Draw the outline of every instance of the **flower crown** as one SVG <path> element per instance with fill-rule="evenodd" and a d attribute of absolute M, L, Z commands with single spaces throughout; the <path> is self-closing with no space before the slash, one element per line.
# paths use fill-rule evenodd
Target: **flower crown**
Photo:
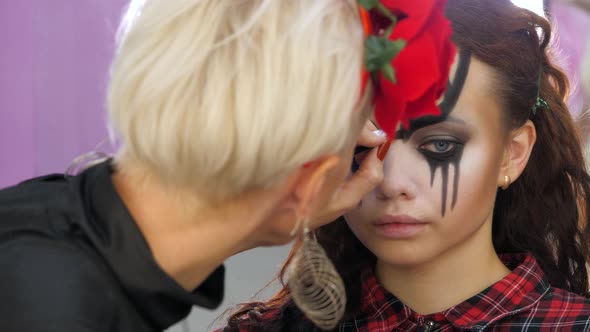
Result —
<path fill-rule="evenodd" d="M 375 115 L 378 125 L 386 132 L 389 137 L 393 138 L 400 122 L 403 128 L 408 129 L 412 120 L 427 116 L 440 116 L 441 112 L 436 102 L 444 93 L 446 89 L 451 67 L 457 50 L 451 40 L 451 25 L 444 15 L 445 0 L 358 0 L 360 15 L 365 33 L 365 66 L 361 76 L 363 93 L 369 81 L 375 85 Z"/>

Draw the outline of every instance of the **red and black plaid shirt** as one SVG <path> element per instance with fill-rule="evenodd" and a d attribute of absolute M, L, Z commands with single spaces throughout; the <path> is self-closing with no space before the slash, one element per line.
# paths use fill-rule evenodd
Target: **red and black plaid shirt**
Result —
<path fill-rule="evenodd" d="M 455 331 L 590 331 L 590 299 L 550 286 L 536 260 L 531 255 L 502 255 L 504 262 L 512 271 L 509 275 L 468 300 L 442 312 L 426 316 L 418 314 L 408 307 L 382 287 L 371 270 L 367 270 L 364 275 L 362 310 L 352 321 L 342 323 L 337 330 L 341 332 L 380 332 L 403 331 L 428 331 L 432 332 Z"/>
<path fill-rule="evenodd" d="M 353 320 L 343 322 L 334 330 L 341 332 L 386 332 L 409 331 L 425 332 L 476 331 L 590 331 L 590 299 L 550 286 L 536 260 L 530 255 L 522 254 L 518 255 L 501 255 L 505 265 L 513 271 L 507 276 L 480 293 L 459 304 L 439 313 L 428 315 L 419 315 L 382 287 L 377 280 L 372 269 L 367 269 L 363 274 L 362 305 L 360 311 Z M 273 317 L 277 313 L 272 311 L 264 314 L 266 318 Z M 240 332 L 252 331 L 244 327 Z M 255 329 L 256 332 L 264 329 Z"/>

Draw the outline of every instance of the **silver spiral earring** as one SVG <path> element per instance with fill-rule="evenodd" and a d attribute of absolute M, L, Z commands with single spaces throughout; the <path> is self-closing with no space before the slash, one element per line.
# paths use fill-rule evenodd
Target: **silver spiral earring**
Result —
<path fill-rule="evenodd" d="M 346 293 L 343 281 L 333 264 L 309 228 L 306 220 L 299 219 L 293 230 L 292 235 L 296 234 L 303 223 L 302 244 L 294 256 L 287 269 L 287 284 L 294 302 L 305 315 L 318 327 L 325 330 L 330 330 L 335 328 L 343 317 L 346 306 Z"/>

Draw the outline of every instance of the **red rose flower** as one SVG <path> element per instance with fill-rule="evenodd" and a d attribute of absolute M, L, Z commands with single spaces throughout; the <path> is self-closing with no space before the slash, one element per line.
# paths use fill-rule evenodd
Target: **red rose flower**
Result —
<path fill-rule="evenodd" d="M 450 38 L 452 33 L 451 25 L 444 15 L 444 7 L 447 0 L 381 0 L 380 2 L 396 16 L 398 20 L 389 39 L 394 40 L 404 40 L 407 44 L 392 61 L 397 84 L 379 74 L 379 88 L 375 97 L 375 117 L 380 127 L 391 137 L 395 137 L 397 126 L 400 121 L 405 129 L 408 129 L 410 120 L 430 115 L 436 116 L 441 114 L 436 102 L 444 94 L 449 77 L 450 69 L 455 57 L 456 49 Z M 389 25 L 388 20 L 376 11 L 371 11 L 371 18 L 374 31 L 377 33 Z"/>

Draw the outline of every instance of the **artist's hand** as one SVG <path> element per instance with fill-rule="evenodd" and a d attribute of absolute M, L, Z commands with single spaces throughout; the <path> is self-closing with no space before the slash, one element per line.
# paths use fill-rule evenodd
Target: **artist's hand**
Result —
<path fill-rule="evenodd" d="M 315 215 L 310 222 L 311 228 L 316 228 L 320 226 L 331 222 L 358 205 L 363 197 L 381 183 L 383 178 L 383 165 L 381 160 L 377 156 L 377 147 L 385 143 L 387 139 L 384 133 L 378 130 L 372 122 L 368 121 L 358 138 L 357 145 L 373 148 L 360 158 L 356 157 L 360 167 L 355 173 L 349 175 L 345 181 L 334 194 L 330 202 L 319 211 Z"/>

